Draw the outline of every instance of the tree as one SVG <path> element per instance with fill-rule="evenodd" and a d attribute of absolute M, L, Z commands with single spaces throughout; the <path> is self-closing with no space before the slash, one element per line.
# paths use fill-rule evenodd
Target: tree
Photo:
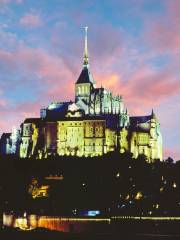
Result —
<path fill-rule="evenodd" d="M 171 164 L 175 161 L 170 157 L 169 157 L 164 161 L 167 163 Z"/>

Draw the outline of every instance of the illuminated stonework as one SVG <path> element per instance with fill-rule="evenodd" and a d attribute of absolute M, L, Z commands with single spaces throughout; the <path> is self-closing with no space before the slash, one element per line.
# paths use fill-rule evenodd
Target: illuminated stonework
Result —
<path fill-rule="evenodd" d="M 20 136 L 20 130 L 14 127 L 12 127 L 12 133 L 3 133 L 0 140 L 0 154 L 3 155 L 12 154 L 19 155 L 19 149 L 20 139 L 21 141 Z"/>
<path fill-rule="evenodd" d="M 124 104 L 121 95 L 113 96 L 112 92 L 102 87 L 98 88 L 90 72 L 87 44 L 87 27 L 86 29 L 85 46 L 84 55 L 83 68 L 78 79 L 75 84 L 75 101 L 51 103 L 47 108 L 41 109 L 40 118 L 33 119 L 26 119 L 21 126 L 20 158 L 31 157 L 40 159 L 45 158 L 51 155 L 68 156 L 92 156 L 99 156 L 109 152 L 117 150 L 122 153 L 130 151 L 136 159 L 141 153 L 146 156 L 150 163 L 158 159 L 162 160 L 162 138 L 160 130 L 160 125 L 153 111 L 147 116 L 130 117 L 127 109 L 124 109 Z"/>

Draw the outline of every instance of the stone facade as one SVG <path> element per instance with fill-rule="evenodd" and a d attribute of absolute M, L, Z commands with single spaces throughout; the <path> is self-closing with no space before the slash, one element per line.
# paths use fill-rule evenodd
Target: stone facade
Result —
<path fill-rule="evenodd" d="M 54 119 L 54 113 L 52 120 L 49 113 L 47 120 L 46 118 L 32 119 L 26 119 L 22 126 L 22 142 L 20 146 L 20 157 L 29 157 L 33 156 L 37 158 L 47 157 L 52 155 L 67 156 L 92 156 L 99 156 L 109 152 L 117 150 L 121 153 L 128 151 L 132 153 L 135 158 L 142 154 L 145 155 L 150 162 L 158 159 L 162 160 L 162 137 L 160 131 L 160 125 L 154 113 L 147 116 L 137 117 L 129 117 L 124 119 L 124 115 L 116 114 L 110 114 L 92 115 L 83 113 L 76 109 L 70 113 L 68 109 L 72 109 L 74 103 L 69 104 L 65 117 L 58 118 L 58 111 L 57 114 L 57 119 Z"/>

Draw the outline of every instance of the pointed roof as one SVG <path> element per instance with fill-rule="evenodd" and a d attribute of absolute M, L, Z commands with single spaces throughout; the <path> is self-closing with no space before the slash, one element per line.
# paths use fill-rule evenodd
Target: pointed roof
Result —
<path fill-rule="evenodd" d="M 41 121 L 41 119 L 39 118 L 26 118 L 24 121 L 24 123 L 37 123 Z"/>
<path fill-rule="evenodd" d="M 147 121 L 151 120 L 151 115 L 147 115 L 149 116 L 131 116 L 130 119 L 130 123 L 131 125 L 135 125 L 136 127 L 137 124 L 149 122 Z"/>
<path fill-rule="evenodd" d="M 138 116 L 130 117 L 130 131 L 135 132 L 133 131 L 137 132 L 140 132 L 149 133 L 150 129 L 150 125 L 149 121 L 151 120 L 151 115 L 147 115 L 149 116 Z"/>
<path fill-rule="evenodd" d="M 92 83 L 93 85 L 94 82 L 91 74 L 88 68 L 89 67 L 84 67 L 82 70 L 80 75 L 76 83 L 76 84 L 80 83 L 78 84 L 83 83 Z"/>

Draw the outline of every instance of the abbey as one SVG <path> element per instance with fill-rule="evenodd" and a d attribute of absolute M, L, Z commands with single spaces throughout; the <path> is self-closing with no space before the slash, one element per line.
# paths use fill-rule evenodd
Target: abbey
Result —
<path fill-rule="evenodd" d="M 124 107 L 122 96 L 113 96 L 112 92 L 102 87 L 98 88 L 90 72 L 89 63 L 87 41 L 87 28 L 85 28 L 85 43 L 83 67 L 79 77 L 75 84 L 75 100 L 68 102 L 60 102 L 52 103 L 46 108 L 40 110 L 40 118 L 27 118 L 21 125 L 21 131 L 19 146 L 19 154 L 21 158 L 31 157 L 40 158 L 45 158 L 51 155 L 62 155 L 83 156 L 98 156 L 117 150 L 121 153 L 128 151 L 132 153 L 136 159 L 141 153 L 146 156 L 149 162 L 153 162 L 158 159 L 162 161 L 162 138 L 160 130 L 160 125 L 154 112 L 146 116 L 138 116 L 130 117 L 128 111 Z"/>

